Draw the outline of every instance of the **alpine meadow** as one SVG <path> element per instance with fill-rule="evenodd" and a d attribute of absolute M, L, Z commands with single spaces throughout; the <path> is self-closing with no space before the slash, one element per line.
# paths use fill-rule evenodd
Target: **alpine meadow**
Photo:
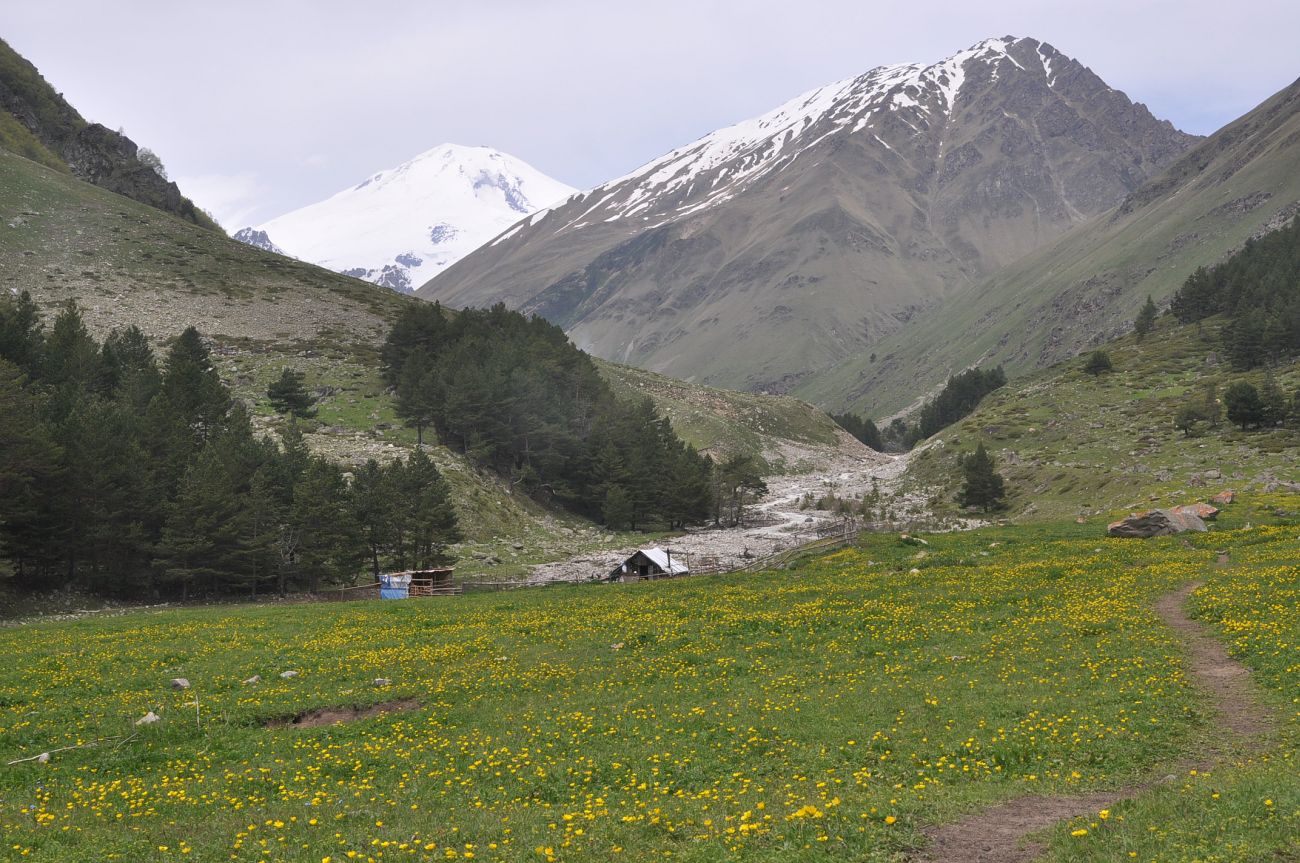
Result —
<path fill-rule="evenodd" d="M 869 861 L 875 863 L 1258 863 L 1300 859 L 1300 86 L 1285 65 L 1300 12 L 1256 0 L 1229 11 L 1195 0 L 1178 14 L 1104 0 L 1085 17 L 1047 6 L 934 4 L 917 15 L 823 0 L 808 6 L 422 4 L 312 9 L 235 3 L 229 16 L 181 5 L 149 20 L 79 0 L 17 1 L 0 15 L 0 450 L 0 854 L 0 860 L 234 863 Z"/>

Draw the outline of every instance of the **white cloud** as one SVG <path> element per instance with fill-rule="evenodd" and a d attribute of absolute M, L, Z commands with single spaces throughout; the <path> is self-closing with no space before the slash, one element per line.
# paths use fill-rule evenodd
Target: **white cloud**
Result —
<path fill-rule="evenodd" d="M 324 153 L 315 153 L 306 157 L 303 161 L 303 165 L 308 168 L 315 169 L 319 169 L 327 167 L 330 163 L 331 159 L 329 155 Z"/>
<path fill-rule="evenodd" d="M 268 190 L 258 179 L 254 172 L 242 172 L 233 174 L 211 174 L 180 177 L 176 179 L 178 185 L 198 206 L 212 214 L 229 233 L 260 222 L 259 212 L 264 209 Z"/>

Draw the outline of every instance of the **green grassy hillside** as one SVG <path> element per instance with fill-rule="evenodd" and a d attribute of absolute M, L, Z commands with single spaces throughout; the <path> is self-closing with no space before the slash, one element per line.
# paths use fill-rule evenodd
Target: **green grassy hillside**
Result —
<path fill-rule="evenodd" d="M 0 669 L 0 760 L 31 758 L 0 773 L 0 830 L 14 859 L 319 863 L 360 859 L 515 861 L 894 861 L 925 843 L 925 829 L 1007 798 L 1114 788 L 1168 774 L 1179 759 L 1222 740 L 1211 704 L 1190 678 L 1182 643 L 1151 607 L 1187 581 L 1208 580 L 1193 605 L 1258 672 L 1262 711 L 1274 711 L 1280 728 L 1252 762 L 1144 790 L 1104 825 L 1095 817 L 1062 826 L 1051 860 L 1116 860 L 1134 846 L 1167 863 L 1207 860 L 1194 838 L 1210 827 L 1248 853 L 1223 860 L 1284 859 L 1299 822 L 1296 772 L 1285 768 L 1295 743 L 1294 595 L 1294 525 L 1249 529 L 1232 513 L 1213 535 L 1142 542 L 1099 538 L 1091 526 L 1012 527 L 932 536 L 922 552 L 890 535 L 776 572 L 406 601 L 149 611 L 0 630 L 0 648 L 13 660 Z M 324 708 L 343 724 L 287 725 Z M 1179 852 L 1163 850 L 1150 830 L 1169 831 Z M 1213 568 L 1219 550 L 1229 551 L 1233 566 Z M 170 689 L 173 677 L 188 678 L 190 690 Z M 136 727 L 147 710 L 161 721 Z"/>
<path fill-rule="evenodd" d="M 319 419 L 308 426 L 311 447 L 346 464 L 400 456 L 415 445 L 414 432 L 400 426 L 379 375 L 377 351 L 393 314 L 412 299 L 316 267 L 263 252 L 5 152 L 0 152 L 0 211 L 15 214 L 0 227 L 0 290 L 29 290 L 50 319 L 62 303 L 73 298 L 81 305 L 88 325 L 101 336 L 111 328 L 135 324 L 156 340 L 168 339 L 192 323 L 211 340 L 220 372 L 237 396 L 254 405 L 263 401 L 266 386 L 286 364 L 306 373 L 306 385 L 319 396 Z M 477 469 L 444 447 L 430 447 L 431 454 L 452 485 L 466 540 L 463 569 L 515 574 L 525 565 L 617 540 L 583 521 L 545 508 L 521 495 L 512 495 L 496 476 Z M 261 430 L 272 430 L 281 421 L 262 403 L 256 419 Z"/>
<path fill-rule="evenodd" d="M 287 365 L 306 373 L 306 385 L 318 395 L 319 416 L 307 435 L 313 448 L 347 464 L 395 457 L 415 445 L 415 432 L 402 427 L 379 375 L 377 349 L 395 312 L 416 300 L 325 270 L 258 250 L 0 150 L 0 212 L 12 214 L 0 226 L 0 290 L 29 290 L 50 318 L 70 298 L 80 303 L 88 325 L 102 337 L 110 328 L 136 324 L 156 341 L 170 338 L 192 323 L 212 341 L 219 368 L 237 395 L 256 407 L 260 428 L 273 429 L 279 421 L 263 402 L 266 385 Z M 463 569 L 516 575 L 527 564 L 634 540 L 606 533 L 583 521 L 511 493 L 501 480 L 443 447 L 431 447 L 431 455 L 452 484 L 467 541 Z M 785 438 L 804 445 L 836 446 L 833 423 L 818 411 L 793 400 L 708 391 L 638 372 L 602 365 L 621 393 L 648 393 L 698 448 L 773 452 Z"/>
<path fill-rule="evenodd" d="M 737 452 L 762 458 L 774 472 L 794 468 L 782 454 L 786 447 L 834 448 L 840 445 L 842 434 L 838 426 L 827 414 L 808 404 L 788 396 L 767 396 L 689 384 L 648 371 L 597 359 L 597 366 L 619 396 L 625 398 L 650 397 L 663 415 L 668 417 L 678 435 L 701 451 L 710 452 L 723 457 Z"/>
<path fill-rule="evenodd" d="M 877 418 L 914 406 L 952 375 L 972 365 L 1002 364 L 1012 376 L 1055 362 L 1126 331 L 1148 295 L 1164 302 L 1197 266 L 1222 260 L 1252 236 L 1277 227 L 1300 209 L 1300 85 L 1299 81 L 1189 151 L 1162 176 L 1132 194 L 1124 204 L 927 313 L 871 349 L 796 388 L 795 395 L 834 410 L 845 406 Z"/>
<path fill-rule="evenodd" d="M 958 457 L 984 440 L 1009 485 L 1012 517 L 1048 519 L 1083 517 L 1099 521 L 1134 510 L 1200 500 L 1229 487 L 1257 499 L 1275 482 L 1296 480 L 1295 465 L 1300 453 L 1300 430 L 1240 431 L 1224 418 L 1217 429 L 1202 428 L 1191 438 L 1174 427 L 1174 415 L 1189 400 L 1202 401 L 1206 386 L 1216 386 L 1220 399 L 1228 384 L 1243 379 L 1260 386 L 1263 372 L 1236 372 L 1220 359 L 1219 322 L 1181 328 L 1166 316 L 1142 342 L 1129 335 L 1105 346 L 1115 371 L 1096 377 L 1083 372 L 1084 356 L 1013 381 L 986 397 L 974 413 L 935 436 L 913 455 L 908 474 L 918 485 L 944 489 L 931 503 L 940 510 L 956 508 L 952 499 L 960 484 Z M 1278 384 L 1288 396 L 1300 385 L 1300 364 L 1291 364 L 1274 371 Z M 1205 477 L 1218 470 L 1219 478 Z"/>

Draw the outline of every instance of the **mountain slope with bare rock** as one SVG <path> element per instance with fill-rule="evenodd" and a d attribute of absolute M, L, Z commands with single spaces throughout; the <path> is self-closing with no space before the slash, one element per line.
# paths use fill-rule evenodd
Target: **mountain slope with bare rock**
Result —
<path fill-rule="evenodd" d="M 564 325 L 579 345 L 595 354 L 684 378 L 738 388 L 781 390 L 898 330 L 904 322 L 1115 205 L 1174 160 L 1197 139 L 1154 117 L 1081 64 L 1033 38 L 988 39 L 937 64 L 888 66 L 802 95 L 764 116 L 712 133 L 617 179 L 522 221 L 424 286 L 418 295 L 459 307 L 504 302 Z"/>
<path fill-rule="evenodd" d="M 879 417 L 913 406 L 927 393 L 941 386 L 947 377 L 973 365 L 1002 365 L 1013 375 L 1059 362 L 1128 331 L 1148 295 L 1162 306 L 1196 268 L 1220 262 L 1253 238 L 1279 227 L 1300 212 L 1300 84 L 1298 80 L 1191 148 L 1162 174 L 1127 197 L 1110 212 L 998 272 L 953 300 L 929 311 L 872 347 L 873 353 L 851 357 L 799 384 L 796 395 L 828 408 L 849 408 Z"/>

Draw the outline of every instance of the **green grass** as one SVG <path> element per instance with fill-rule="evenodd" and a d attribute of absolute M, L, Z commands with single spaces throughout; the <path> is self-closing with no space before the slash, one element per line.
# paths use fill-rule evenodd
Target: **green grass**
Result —
<path fill-rule="evenodd" d="M 1018 794 L 1118 786 L 1156 770 L 1213 733 L 1185 675 L 1177 641 L 1150 609 L 1155 596 L 1207 573 L 1219 547 L 1243 561 L 1234 578 L 1256 577 L 1256 556 L 1280 559 L 1294 551 L 1294 529 L 1240 531 L 1145 542 L 1100 539 L 1095 528 L 1067 524 L 935 535 L 922 550 L 887 536 L 776 572 L 628 585 L 558 588 L 437 600 L 148 611 L 0 631 L 0 647 L 13 659 L 0 674 L 0 760 L 101 740 L 101 744 L 0 771 L 0 826 L 10 853 L 30 859 L 221 860 L 423 859 L 536 860 L 886 860 L 919 842 L 921 827 Z M 418 710 L 326 728 L 263 728 L 263 722 L 320 706 L 362 705 L 408 697 L 420 699 Z M 1269 687 L 1296 687 L 1294 661 L 1277 661 Z M 1277 596 L 1243 592 L 1239 613 Z M 151 708 L 164 720 L 139 730 L 130 723 Z M 193 682 L 190 692 L 171 692 L 166 680 L 179 675 Z"/>
<path fill-rule="evenodd" d="M 761 459 L 772 472 L 796 469 L 798 465 L 789 463 L 780 456 L 781 446 L 791 444 L 824 448 L 836 448 L 839 440 L 838 426 L 828 415 L 808 404 L 788 396 L 770 396 L 726 390 L 686 383 L 651 372 L 597 359 L 598 367 L 617 395 L 623 398 L 651 397 L 661 413 L 669 418 L 677 434 L 700 450 L 723 457 L 733 454 L 753 455 Z"/>
<path fill-rule="evenodd" d="M 1114 808 L 1109 819 L 1083 819 L 1055 830 L 1052 860 L 1080 863 L 1134 859 L 1145 861 L 1202 861 L 1216 863 L 1295 859 L 1300 852 L 1300 784 L 1295 753 L 1300 739 L 1300 665 L 1300 568 L 1296 567 L 1297 527 L 1292 524 L 1249 531 L 1232 544 L 1232 565 L 1213 570 L 1193 598 L 1193 615 L 1214 627 L 1266 691 L 1265 709 L 1273 710 L 1280 727 L 1273 742 L 1263 751 L 1211 772 L 1185 775 L 1134 801 Z M 1082 828 L 1087 835 L 1071 835 Z"/>
<path fill-rule="evenodd" d="M 1202 500 L 1226 488 L 1243 492 L 1242 505 L 1269 512 L 1267 488 L 1275 481 L 1293 480 L 1295 458 L 1300 454 L 1300 430 L 1240 431 L 1224 418 L 1216 430 L 1203 427 L 1190 437 L 1173 427 L 1177 409 L 1190 399 L 1200 403 L 1207 385 L 1216 385 L 1220 400 L 1228 384 L 1242 379 L 1261 384 L 1263 372 L 1240 373 L 1215 358 L 1222 355 L 1216 322 L 1180 328 L 1172 319 L 1162 318 L 1156 331 L 1140 343 L 1129 335 L 1106 346 L 1116 370 L 1097 377 L 1082 372 L 1085 356 L 1013 381 L 987 397 L 972 415 L 938 434 L 934 442 L 914 455 L 908 472 L 918 488 L 933 489 L 932 506 L 939 511 L 955 511 L 954 497 L 960 483 L 958 457 L 982 440 L 994 456 L 1010 490 L 1010 515 L 1016 518 L 1108 520 L 1134 510 Z M 1300 365 L 1292 364 L 1273 370 L 1280 387 L 1288 395 L 1300 386 Z M 1219 470 L 1220 479 L 1204 479 L 1204 472 Z"/>
<path fill-rule="evenodd" d="M 0 147 L 59 172 L 68 173 L 70 168 L 52 152 L 11 114 L 0 110 Z"/>

